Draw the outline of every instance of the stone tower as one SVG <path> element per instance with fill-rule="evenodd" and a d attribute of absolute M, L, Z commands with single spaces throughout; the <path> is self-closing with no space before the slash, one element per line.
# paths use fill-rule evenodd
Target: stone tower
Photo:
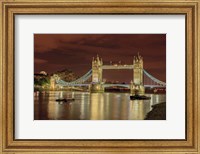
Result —
<path fill-rule="evenodd" d="M 93 58 L 92 63 L 92 82 L 95 83 L 101 83 L 102 81 L 102 67 L 103 63 L 101 58 L 101 61 L 99 57 L 98 54 L 96 59 Z"/>
<path fill-rule="evenodd" d="M 99 57 L 98 54 L 96 58 L 93 58 L 92 63 L 92 82 L 90 86 L 90 91 L 93 92 L 104 92 L 104 86 L 102 80 L 102 68 L 103 62 L 101 58 L 101 61 Z"/>
<path fill-rule="evenodd" d="M 58 86 L 56 83 L 56 81 L 60 79 L 60 77 L 58 77 L 58 75 L 53 74 L 55 75 L 51 76 L 50 81 L 50 88 L 51 90 L 55 90 Z"/>
<path fill-rule="evenodd" d="M 145 89 L 143 83 L 143 59 L 139 54 L 139 52 L 137 56 L 134 56 L 133 63 L 133 81 L 131 81 L 130 90 L 131 88 L 131 94 L 134 95 L 144 95 L 145 91 Z"/>
<path fill-rule="evenodd" d="M 134 77 L 133 81 L 135 85 L 143 85 L 143 59 L 139 54 L 138 52 L 138 55 L 135 57 L 134 55 L 133 64 L 133 70 L 134 68 L 133 73 L 133 79 Z"/>
<path fill-rule="evenodd" d="M 51 75 L 50 82 L 50 88 L 51 90 L 55 90 L 56 84 L 55 78 L 52 76 Z"/>

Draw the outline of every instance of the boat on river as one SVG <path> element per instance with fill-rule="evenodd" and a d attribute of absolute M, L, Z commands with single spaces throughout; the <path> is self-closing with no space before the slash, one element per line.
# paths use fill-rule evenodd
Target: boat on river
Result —
<path fill-rule="evenodd" d="M 73 98 L 69 98 L 65 99 L 67 98 L 64 98 L 60 99 L 56 99 L 56 102 L 71 102 L 76 100 Z"/>
<path fill-rule="evenodd" d="M 134 100 L 148 100 L 152 98 L 144 95 L 134 95 L 129 97 L 131 98 L 129 99 Z"/>

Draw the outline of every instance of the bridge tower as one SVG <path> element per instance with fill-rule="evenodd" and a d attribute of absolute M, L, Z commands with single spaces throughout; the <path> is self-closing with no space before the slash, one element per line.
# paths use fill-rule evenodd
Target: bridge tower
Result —
<path fill-rule="evenodd" d="M 55 90 L 56 86 L 56 82 L 54 76 L 51 76 L 50 79 L 50 88 L 51 90 Z"/>
<path fill-rule="evenodd" d="M 134 56 L 133 63 L 133 82 L 131 82 L 130 91 L 131 89 L 131 94 L 134 95 L 144 95 L 145 91 L 145 89 L 143 83 L 143 59 L 139 54 L 139 52 L 137 56 Z"/>
<path fill-rule="evenodd" d="M 93 58 L 92 63 L 92 82 L 97 83 L 102 82 L 102 67 L 103 63 L 102 58 L 100 61 L 100 58 L 98 56 L 98 54 L 96 59 Z"/>
<path fill-rule="evenodd" d="M 54 74 L 54 75 L 50 77 L 50 89 L 53 90 L 57 90 L 55 89 L 60 88 L 58 84 L 57 85 L 56 81 L 61 79 L 60 78 L 58 75 Z"/>
<path fill-rule="evenodd" d="M 93 57 L 92 64 L 92 82 L 90 86 L 90 91 L 93 92 L 104 92 L 104 89 L 102 79 L 102 68 L 103 62 L 101 58 L 101 61 L 99 57 L 98 54 L 96 58 Z"/>

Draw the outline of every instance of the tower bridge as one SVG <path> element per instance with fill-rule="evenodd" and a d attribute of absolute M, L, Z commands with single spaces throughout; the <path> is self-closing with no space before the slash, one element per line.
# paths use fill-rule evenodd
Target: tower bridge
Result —
<path fill-rule="evenodd" d="M 67 82 L 62 80 L 57 76 L 55 75 L 51 77 L 50 85 L 53 90 L 57 85 L 70 87 L 71 86 L 75 87 L 76 86 L 87 86 L 89 87 L 91 92 L 104 92 L 104 89 L 107 87 L 119 86 L 120 87 L 129 88 L 132 95 L 144 95 L 145 91 L 145 87 L 165 87 L 166 83 L 161 81 L 150 74 L 143 68 L 143 59 L 139 54 L 136 56 L 134 56 L 132 65 L 121 64 L 103 65 L 103 60 L 98 57 L 98 56 L 92 60 L 92 69 L 90 70 L 85 74 L 81 77 L 76 80 L 71 82 Z M 133 77 L 129 84 L 108 84 L 103 82 L 102 78 L 103 74 L 103 70 L 107 70 L 109 69 L 115 69 L 119 70 L 124 69 L 132 69 L 133 71 Z M 91 78 L 92 78 L 92 82 L 90 83 L 85 83 Z"/>

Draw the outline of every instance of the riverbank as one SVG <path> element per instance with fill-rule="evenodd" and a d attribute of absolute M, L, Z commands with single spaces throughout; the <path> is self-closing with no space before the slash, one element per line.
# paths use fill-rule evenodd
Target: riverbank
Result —
<path fill-rule="evenodd" d="M 147 114 L 145 120 L 166 120 L 166 102 L 162 102 L 164 103 L 161 103 L 153 105 L 152 106 L 153 109 L 149 112 Z"/>

